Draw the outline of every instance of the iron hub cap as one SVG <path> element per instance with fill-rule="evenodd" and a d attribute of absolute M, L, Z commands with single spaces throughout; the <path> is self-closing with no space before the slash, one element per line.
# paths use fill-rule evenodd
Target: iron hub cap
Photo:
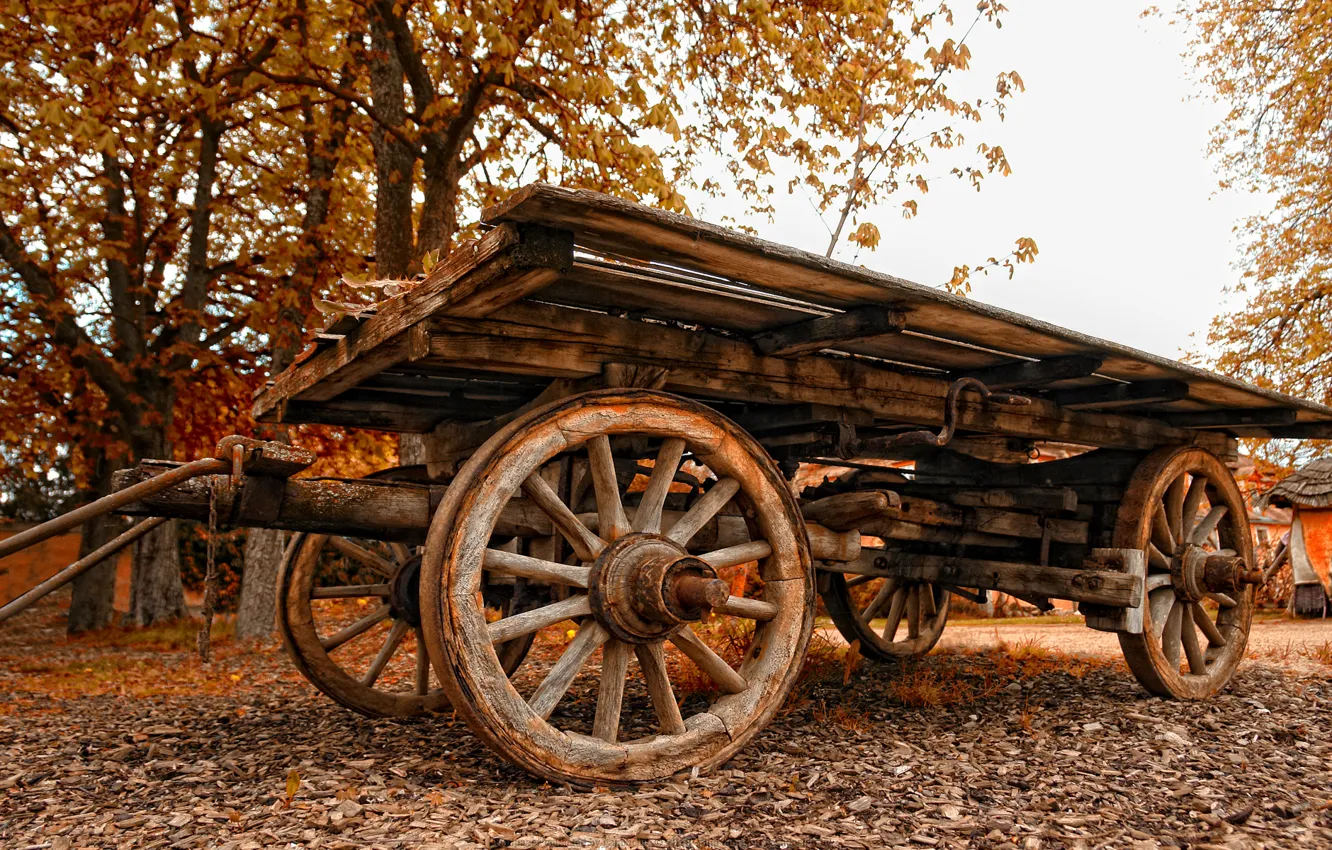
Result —
<path fill-rule="evenodd" d="M 617 639 L 634 644 L 644 644 L 664 640 L 690 622 L 700 621 L 712 608 L 725 604 L 730 590 L 709 564 L 688 554 L 683 547 L 661 535 L 636 532 L 620 538 L 605 548 L 591 566 L 589 578 L 589 602 L 594 617 Z"/>
<path fill-rule="evenodd" d="M 390 580 L 389 602 L 392 616 L 403 620 L 413 628 L 419 628 L 421 624 L 420 601 L 420 581 L 422 557 L 418 554 L 406 562 L 398 569 Z"/>

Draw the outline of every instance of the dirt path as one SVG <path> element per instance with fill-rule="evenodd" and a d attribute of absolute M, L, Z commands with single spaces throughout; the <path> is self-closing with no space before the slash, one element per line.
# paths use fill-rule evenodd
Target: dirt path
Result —
<path fill-rule="evenodd" d="M 189 652 L 188 634 L 65 642 L 56 612 L 41 610 L 0 628 L 0 847 L 45 850 L 88 847 L 253 850 L 260 848 L 712 848 L 991 848 L 1332 847 L 1332 667 L 1263 657 L 1251 661 L 1229 691 L 1205 703 L 1166 702 L 1146 697 L 1097 635 L 1078 658 L 1062 653 L 1090 633 L 1079 627 L 1004 627 L 951 629 L 952 647 L 906 667 L 864 664 L 843 685 L 843 665 L 825 643 L 823 660 L 767 731 L 722 770 L 642 788 L 577 790 L 544 785 L 497 761 L 451 714 L 412 722 L 370 721 L 337 708 L 292 673 L 279 650 L 243 648 L 221 639 L 215 664 L 203 669 Z M 1274 626 L 1259 631 L 1274 646 L 1320 634 Z M 585 708 L 588 693 L 576 693 L 571 710 Z"/>

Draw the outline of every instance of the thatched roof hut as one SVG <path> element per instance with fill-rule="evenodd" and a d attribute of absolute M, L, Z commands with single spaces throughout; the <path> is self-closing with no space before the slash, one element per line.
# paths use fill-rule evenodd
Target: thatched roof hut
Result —
<path fill-rule="evenodd" d="M 1325 458 L 1306 465 L 1276 485 L 1262 500 L 1268 504 L 1290 505 L 1293 515 L 1288 554 L 1293 573 L 1295 591 L 1290 605 L 1295 614 L 1307 616 L 1325 616 L 1329 611 L 1329 601 L 1332 597 L 1332 458 Z"/>
<path fill-rule="evenodd" d="M 1310 508 L 1332 508 L 1332 457 L 1314 461 L 1293 473 L 1275 486 L 1268 494 L 1266 501 L 1276 504 L 1284 502 L 1294 506 Z"/>

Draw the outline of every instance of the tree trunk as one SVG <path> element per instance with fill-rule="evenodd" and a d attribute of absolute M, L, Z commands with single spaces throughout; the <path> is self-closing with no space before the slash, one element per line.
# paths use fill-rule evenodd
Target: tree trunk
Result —
<path fill-rule="evenodd" d="M 236 634 L 238 638 L 262 638 L 271 635 L 275 625 L 276 590 L 277 574 L 286 543 L 286 534 L 282 530 L 253 528 L 247 532 L 241 590 L 237 613 Z"/>
<path fill-rule="evenodd" d="M 141 627 L 177 619 L 185 615 L 184 593 L 181 580 L 178 544 L 178 523 L 173 520 L 165 523 L 139 540 L 135 547 L 135 559 L 131 591 L 130 618 Z"/>
<path fill-rule="evenodd" d="M 74 580 L 72 584 L 72 597 L 67 626 L 68 634 L 104 628 L 113 624 L 114 618 L 116 567 L 120 553 L 116 553 Z M 102 516 L 83 524 L 79 554 L 81 558 L 108 542 L 124 530 L 127 524 L 117 516 Z M 111 492 L 111 476 L 121 465 L 110 462 L 103 451 L 89 450 L 87 459 L 92 468 L 90 485 L 83 495 L 85 501 L 92 501 Z"/>
<path fill-rule="evenodd" d="M 72 597 L 66 632 L 71 634 L 104 628 L 113 624 L 117 563 L 121 553 L 117 552 L 75 579 L 72 584 Z M 114 516 L 102 516 L 83 524 L 79 556 L 81 558 L 108 542 L 124 530 L 124 523 Z"/>

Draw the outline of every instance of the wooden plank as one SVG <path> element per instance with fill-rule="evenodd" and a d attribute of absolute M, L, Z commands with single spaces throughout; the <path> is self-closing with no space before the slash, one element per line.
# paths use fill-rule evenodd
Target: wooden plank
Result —
<path fill-rule="evenodd" d="M 1003 508 L 1013 508 L 1040 511 L 1065 512 L 1075 511 L 1078 505 L 1077 492 L 1070 488 L 1060 487 L 1045 488 L 1029 487 L 1000 487 L 984 489 L 962 489 L 950 486 L 911 483 L 893 486 L 905 499 L 920 496 L 961 506 Z"/>
<path fill-rule="evenodd" d="M 262 419 L 287 398 L 324 402 L 380 372 L 423 356 L 421 332 L 411 330 L 422 320 L 444 310 L 455 316 L 482 316 L 548 285 L 572 264 L 572 239 L 569 234 L 540 227 L 505 225 L 454 252 L 417 286 L 377 307 L 377 314 L 347 333 L 343 339 L 279 375 L 255 400 L 254 415 Z"/>
<path fill-rule="evenodd" d="M 905 374 L 858 361 L 809 355 L 795 360 L 767 357 L 755 352 L 748 344 L 716 336 L 549 305 L 524 303 L 512 305 L 488 320 L 432 319 L 430 364 L 453 370 L 475 369 L 578 379 L 600 373 L 604 363 L 618 361 L 651 364 L 668 369 L 665 390 L 704 397 L 779 404 L 816 403 L 868 410 L 876 416 L 896 422 L 933 426 L 943 425 L 943 404 L 950 382 L 931 377 Z M 985 405 L 975 395 L 961 399 L 957 427 L 966 430 L 1101 446 L 1143 449 L 1168 444 L 1185 444 L 1209 439 L 1144 418 L 1068 411 L 1040 398 L 1020 407 Z"/>
<path fill-rule="evenodd" d="M 828 423 L 841 423 L 857 426 L 873 425 L 874 417 L 867 411 L 814 403 L 758 407 L 734 414 L 731 418 L 752 434 L 759 434 Z"/>
<path fill-rule="evenodd" d="M 427 395 L 415 397 L 403 392 L 379 392 L 364 386 L 347 391 L 332 400 L 315 402 L 299 400 L 288 401 L 283 409 L 282 422 L 291 424 L 314 423 L 404 433 L 426 433 L 444 421 L 471 421 L 496 417 L 513 410 L 526 402 L 522 396 L 506 402 L 465 397 L 461 395 Z"/>
<path fill-rule="evenodd" d="M 912 581 L 949 584 L 961 587 L 1000 591 L 1023 597 L 1048 597 L 1118 607 L 1130 607 L 1140 604 L 1143 591 L 1141 577 L 1102 569 L 1073 569 L 968 558 L 928 555 L 866 548 L 855 561 L 835 564 L 832 568 L 841 573 L 889 577 Z"/>
<path fill-rule="evenodd" d="M 849 342 L 899 333 L 907 326 L 905 316 L 901 311 L 879 307 L 865 307 L 807 320 L 758 334 L 753 339 L 759 350 L 766 355 L 780 357 L 792 357 Z"/>
<path fill-rule="evenodd" d="M 1072 355 L 1038 360 L 1018 361 L 982 369 L 964 370 L 950 374 L 952 378 L 971 377 L 979 380 L 992 390 L 1045 385 L 1062 380 L 1091 376 L 1102 366 L 1103 358 L 1090 355 Z"/>
<path fill-rule="evenodd" d="M 1264 400 L 1317 413 L 1321 418 L 1332 419 L 1332 408 L 1300 400 L 1141 351 L 1088 336 L 969 299 L 960 299 L 939 290 L 752 237 L 682 216 L 595 193 L 537 184 L 524 187 L 503 203 L 483 212 L 484 221 L 533 221 L 574 231 L 578 243 L 588 248 L 672 264 L 750 284 L 755 288 L 841 309 L 877 304 L 909 310 L 911 327 L 950 339 L 1004 349 L 1014 354 L 1039 359 L 1065 355 L 1106 355 L 1105 375 L 1126 380 L 1171 379 L 1193 382 L 1200 397 L 1227 396 L 1218 406 L 1255 407 Z"/>
<path fill-rule="evenodd" d="M 1172 424 L 1181 427 L 1205 429 L 1244 426 L 1282 426 L 1295 424 L 1298 417 L 1297 411 L 1278 407 L 1216 410 L 1171 414 L 1163 417 Z"/>
<path fill-rule="evenodd" d="M 1179 400 L 1189 397 L 1190 385 L 1186 382 L 1171 380 L 1155 380 L 1118 384 L 1110 384 L 1054 393 L 1051 397 L 1057 404 L 1070 410 L 1100 409 Z"/>
<path fill-rule="evenodd" d="M 1332 440 L 1332 422 L 1302 422 L 1292 425 L 1266 428 L 1267 436 L 1279 438 Z"/>

